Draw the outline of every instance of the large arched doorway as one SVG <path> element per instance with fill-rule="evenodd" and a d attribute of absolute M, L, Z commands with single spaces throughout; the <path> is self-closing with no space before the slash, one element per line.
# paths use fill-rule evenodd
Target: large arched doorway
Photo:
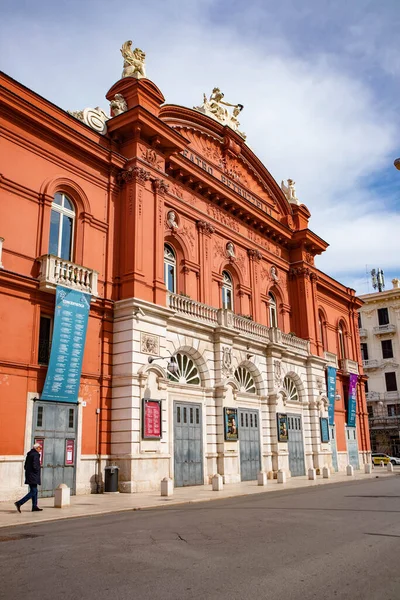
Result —
<path fill-rule="evenodd" d="M 289 469 L 292 476 L 301 476 L 305 475 L 305 462 L 304 449 L 303 430 L 302 415 L 296 412 L 296 413 L 287 413 L 288 427 L 288 442 L 289 464 Z M 296 385 L 292 378 L 286 375 L 283 382 L 283 386 L 286 397 L 286 403 L 292 406 L 299 401 L 299 393 Z"/>
<path fill-rule="evenodd" d="M 256 480 L 261 467 L 260 428 L 260 417 L 259 410 L 247 407 L 238 409 L 238 425 L 239 433 L 240 463 L 241 481 L 247 481 Z M 235 372 L 235 379 L 238 386 L 238 393 L 253 394 L 257 394 L 256 385 L 253 377 L 250 371 L 244 366 L 239 366 Z"/>

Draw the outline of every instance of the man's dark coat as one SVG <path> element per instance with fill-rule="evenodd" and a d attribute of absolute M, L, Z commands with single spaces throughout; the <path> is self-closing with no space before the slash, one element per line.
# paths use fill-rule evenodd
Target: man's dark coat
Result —
<path fill-rule="evenodd" d="M 41 485 L 41 475 L 40 454 L 36 449 L 32 448 L 27 454 L 24 467 L 25 471 L 25 483 L 29 485 Z"/>

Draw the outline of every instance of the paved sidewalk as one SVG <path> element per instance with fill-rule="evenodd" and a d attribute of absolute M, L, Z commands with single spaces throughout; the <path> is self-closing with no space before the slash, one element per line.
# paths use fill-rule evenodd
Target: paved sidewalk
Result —
<path fill-rule="evenodd" d="M 284 484 L 278 484 L 276 480 L 269 480 L 267 486 L 258 486 L 255 481 L 225 485 L 221 492 L 213 492 L 210 485 L 180 488 L 175 488 L 173 496 L 162 498 L 159 492 L 128 494 L 97 494 L 72 496 L 70 507 L 59 509 L 54 507 L 54 498 L 39 499 L 39 505 L 43 508 L 43 512 L 31 513 L 31 500 L 21 508 L 22 514 L 18 513 L 12 502 L 0 502 L 0 528 L 25 524 L 37 523 L 55 520 L 90 516 L 102 514 L 161 507 L 189 503 L 204 502 L 220 499 L 262 493 L 273 493 L 274 491 L 291 490 L 322 485 L 372 479 L 379 477 L 393 477 L 400 472 L 388 473 L 385 468 L 376 467 L 371 474 L 365 474 L 358 470 L 352 478 L 342 473 L 335 473 L 328 479 L 323 479 L 321 475 L 314 481 L 309 481 L 306 476 L 291 478 Z"/>

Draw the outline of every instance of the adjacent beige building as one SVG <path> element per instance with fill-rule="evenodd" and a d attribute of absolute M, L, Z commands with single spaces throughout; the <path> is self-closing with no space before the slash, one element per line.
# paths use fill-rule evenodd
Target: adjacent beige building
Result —
<path fill-rule="evenodd" d="M 399 331 L 400 327 L 400 279 L 392 279 L 392 289 L 360 296 L 364 303 L 359 313 L 360 340 L 364 371 L 368 378 L 366 385 L 367 408 L 369 416 L 372 452 L 384 452 L 391 455 L 400 456 L 400 383 L 399 379 L 400 347 Z"/>

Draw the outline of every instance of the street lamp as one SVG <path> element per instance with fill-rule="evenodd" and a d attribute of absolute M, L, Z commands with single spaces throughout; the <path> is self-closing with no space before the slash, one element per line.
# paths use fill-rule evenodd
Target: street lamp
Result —
<path fill-rule="evenodd" d="M 167 369 L 172 375 L 176 375 L 178 373 L 179 369 L 175 356 L 170 355 L 172 356 L 168 357 L 151 357 L 153 356 L 148 357 L 148 361 L 151 365 L 154 361 L 159 360 L 168 360 Z"/>

